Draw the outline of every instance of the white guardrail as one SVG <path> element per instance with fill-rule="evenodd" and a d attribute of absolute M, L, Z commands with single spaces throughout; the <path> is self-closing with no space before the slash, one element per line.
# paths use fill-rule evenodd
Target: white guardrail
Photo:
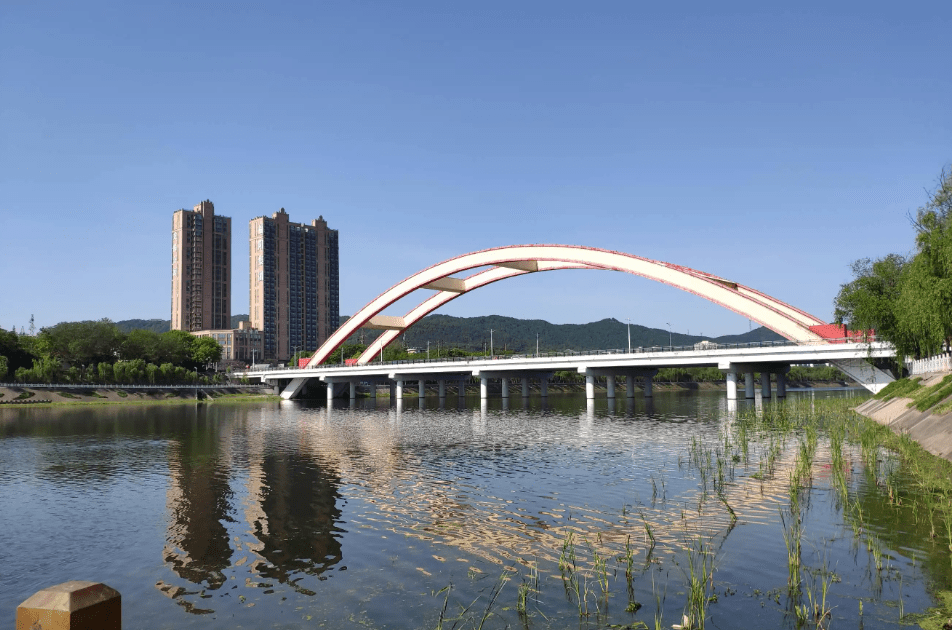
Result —
<path fill-rule="evenodd" d="M 907 361 L 906 366 L 909 371 L 910 375 L 916 375 L 941 372 L 952 372 L 952 353 L 947 353 L 923 359 Z"/>

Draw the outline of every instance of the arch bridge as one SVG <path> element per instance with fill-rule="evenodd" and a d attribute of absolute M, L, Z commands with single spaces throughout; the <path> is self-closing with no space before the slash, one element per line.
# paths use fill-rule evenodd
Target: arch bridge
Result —
<path fill-rule="evenodd" d="M 605 270 L 623 272 L 653 280 L 693 294 L 733 311 L 774 331 L 794 344 L 821 347 L 861 339 L 850 339 L 851 333 L 757 290 L 715 275 L 687 267 L 610 250 L 580 246 L 535 244 L 507 246 L 472 252 L 435 264 L 397 283 L 376 297 L 339 327 L 312 356 L 304 372 L 307 376 L 296 376 L 282 395 L 290 399 L 310 378 L 319 377 L 329 368 L 321 364 L 355 332 L 362 328 L 379 329 L 384 331 L 358 358 L 354 367 L 367 366 L 390 343 L 425 316 L 459 296 L 496 282 L 532 273 L 570 269 Z M 892 380 L 890 376 L 855 358 L 846 359 L 831 361 L 853 378 L 876 391 Z M 385 310 L 398 301 L 417 292 L 424 294 L 420 303 L 402 316 L 384 314 Z M 736 373 L 752 372 L 741 361 L 716 362 L 727 374 L 730 397 L 732 373 L 736 391 Z M 796 362 L 813 362 L 805 353 Z M 890 350 L 879 347 L 877 356 Z"/>

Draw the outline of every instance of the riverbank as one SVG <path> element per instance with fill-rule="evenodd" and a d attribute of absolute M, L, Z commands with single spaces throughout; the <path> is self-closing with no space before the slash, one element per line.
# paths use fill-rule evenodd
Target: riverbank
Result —
<path fill-rule="evenodd" d="M 857 407 L 856 412 L 876 422 L 889 428 L 897 434 L 907 436 L 916 442 L 926 451 L 945 460 L 952 461 L 952 410 L 949 396 L 943 396 L 945 379 L 950 375 L 943 373 L 923 375 L 912 393 L 894 396 L 890 396 L 888 390 L 883 390 L 884 396 L 870 399 Z M 941 398 L 933 402 L 925 409 L 921 409 L 921 401 L 925 400 L 925 396 L 936 393 Z"/>
<path fill-rule="evenodd" d="M 210 402 L 242 402 L 280 400 L 279 396 L 263 392 L 258 388 L 228 387 L 204 388 L 185 387 L 177 388 L 147 389 L 99 388 L 94 389 L 63 386 L 50 388 L 8 387 L 0 387 L 0 407 L 26 405 L 37 406 L 127 404 L 160 404 Z"/>

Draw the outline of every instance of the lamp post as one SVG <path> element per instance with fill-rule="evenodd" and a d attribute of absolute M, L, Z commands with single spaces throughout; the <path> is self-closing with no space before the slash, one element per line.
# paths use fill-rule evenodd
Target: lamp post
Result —
<path fill-rule="evenodd" d="M 669 348 L 673 347 L 672 341 L 671 324 L 669 323 L 665 323 L 668 325 L 669 329 Z"/>
<path fill-rule="evenodd" d="M 631 347 L 630 326 L 630 318 L 627 318 L 627 323 L 628 345 L 628 352 L 630 355 L 631 351 Z"/>
<path fill-rule="evenodd" d="M 490 328 L 490 332 L 489 330 L 491 336 L 490 341 L 490 356 L 494 355 L 493 344 L 493 334 L 494 330 Z"/>
<path fill-rule="evenodd" d="M 537 339 L 536 356 L 538 359 L 539 355 L 539 333 L 537 333 Z"/>
<path fill-rule="evenodd" d="M 427 344 L 427 359 L 429 362 L 430 356 L 430 342 L 428 339 Z"/>

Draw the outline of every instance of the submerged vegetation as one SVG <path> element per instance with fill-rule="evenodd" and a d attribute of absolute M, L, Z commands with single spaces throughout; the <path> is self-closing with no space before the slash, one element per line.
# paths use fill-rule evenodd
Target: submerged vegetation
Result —
<path fill-rule="evenodd" d="M 552 625 L 554 590 L 559 591 L 586 627 L 699 629 L 711 626 L 736 627 L 738 622 L 722 618 L 712 625 L 720 598 L 735 595 L 742 585 L 718 577 L 724 545 L 737 525 L 752 525 L 750 513 L 763 501 L 775 503 L 776 545 L 787 564 L 786 583 L 769 584 L 745 594 L 776 610 L 781 618 L 767 624 L 822 629 L 847 619 L 863 624 L 865 603 L 868 628 L 875 613 L 882 624 L 916 623 L 925 628 L 940 628 L 952 615 L 952 597 L 939 590 L 932 593 L 940 606 L 908 615 L 903 597 L 902 555 L 904 564 L 926 562 L 933 573 L 928 581 L 943 585 L 952 572 L 952 463 L 928 454 L 915 442 L 853 412 L 849 399 L 810 400 L 799 399 L 748 407 L 725 422 L 715 443 L 695 438 L 677 462 L 682 474 L 697 483 L 690 504 L 683 494 L 676 509 L 653 509 L 656 505 L 675 501 L 662 474 L 660 483 L 651 475 L 651 506 L 624 506 L 618 524 L 599 530 L 565 529 L 555 555 L 511 563 L 498 584 L 511 580 L 519 584 L 514 593 L 500 592 L 501 586 L 486 590 L 481 604 L 460 605 L 451 627 L 479 627 L 513 605 L 525 627 Z M 836 533 L 814 531 L 817 492 L 827 495 L 842 524 Z M 930 549 L 928 562 L 909 550 L 908 531 L 886 524 L 910 520 Z M 862 584 L 843 585 L 844 553 L 862 569 Z M 620 609 L 630 617 L 624 625 L 617 624 Z M 887 601 L 885 593 L 898 589 L 898 599 Z M 447 618 L 441 614 L 439 627 L 447 629 Z M 556 578 L 562 588 L 555 589 L 549 578 Z M 895 392 L 912 386 L 898 385 Z"/>

